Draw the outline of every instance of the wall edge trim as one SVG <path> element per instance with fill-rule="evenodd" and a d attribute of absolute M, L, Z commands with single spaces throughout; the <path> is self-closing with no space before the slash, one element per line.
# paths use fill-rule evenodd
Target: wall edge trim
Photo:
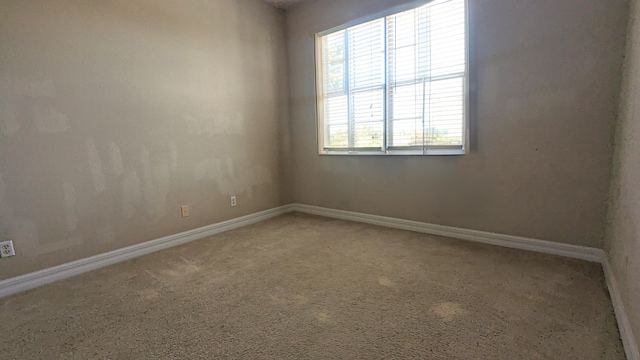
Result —
<path fill-rule="evenodd" d="M 638 348 L 627 312 L 612 268 L 605 252 L 603 250 L 602 259 L 602 265 L 606 283 L 615 314 L 620 335 L 626 355 L 627 360 L 640 360 L 640 352 Z"/>
<path fill-rule="evenodd" d="M 499 246 L 550 254 L 600 263 L 604 252 L 601 249 L 542 240 L 510 235 L 453 227 L 389 217 L 320 207 L 300 204 L 293 204 L 293 211 L 339 219 L 355 221 L 392 228 L 448 237 Z"/>

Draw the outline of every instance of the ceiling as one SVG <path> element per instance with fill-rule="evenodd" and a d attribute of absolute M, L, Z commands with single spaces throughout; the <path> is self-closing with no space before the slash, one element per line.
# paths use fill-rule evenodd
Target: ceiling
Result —
<path fill-rule="evenodd" d="M 301 2 L 303 0 L 262 0 L 267 3 L 279 8 L 284 9 L 286 9 L 292 6 L 297 3 Z"/>

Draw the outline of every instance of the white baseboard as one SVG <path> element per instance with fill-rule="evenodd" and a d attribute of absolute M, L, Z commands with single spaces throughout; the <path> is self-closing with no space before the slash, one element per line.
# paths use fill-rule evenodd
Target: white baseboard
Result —
<path fill-rule="evenodd" d="M 619 328 L 620 334 L 628 360 L 640 360 L 638 349 L 611 267 L 604 251 L 600 249 L 559 243 L 529 238 L 433 224 L 375 215 L 333 209 L 301 204 L 291 204 L 263 211 L 157 239 L 53 267 L 0 281 L 0 298 L 14 294 L 140 256 L 269 219 L 293 211 L 411 231 L 455 238 L 505 247 L 550 254 L 601 263 L 602 265 Z"/>
<path fill-rule="evenodd" d="M 602 260 L 603 271 L 605 275 L 606 282 L 617 321 L 621 339 L 623 343 L 624 349 L 628 360 L 640 360 L 640 353 L 631 326 L 629 318 L 627 313 L 611 266 L 606 256 L 604 256 Z"/>
<path fill-rule="evenodd" d="M 108 252 L 79 260 L 0 281 L 0 298 L 4 297 L 87 272 L 130 259 L 206 237 L 252 224 L 290 212 L 292 208 L 291 204 L 281 207 L 270 209 L 240 217 L 156 239 L 142 243 Z"/>
<path fill-rule="evenodd" d="M 293 211 L 365 223 L 387 227 L 460 239 L 505 247 L 532 251 L 585 260 L 593 262 L 600 262 L 604 255 L 603 250 L 595 248 L 573 245 L 509 235 L 446 226 L 382 216 L 339 210 L 300 204 L 293 204 Z"/>

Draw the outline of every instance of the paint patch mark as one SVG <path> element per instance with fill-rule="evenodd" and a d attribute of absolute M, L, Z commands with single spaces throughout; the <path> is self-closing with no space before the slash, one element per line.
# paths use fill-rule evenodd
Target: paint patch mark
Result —
<path fill-rule="evenodd" d="M 106 189 L 106 182 L 103 170 L 101 161 L 96 143 L 92 137 L 87 140 L 87 150 L 89 162 L 90 171 L 92 175 L 96 191 L 100 193 Z"/>
<path fill-rule="evenodd" d="M 122 184 L 123 201 L 122 206 L 122 213 L 125 218 L 131 218 L 136 214 L 137 209 L 140 205 L 141 199 L 141 182 L 136 172 L 132 170 L 132 172 L 127 173 L 124 177 Z"/>
<path fill-rule="evenodd" d="M 117 239 L 115 231 L 113 226 L 106 225 L 108 226 L 99 227 L 96 231 L 96 235 L 100 243 L 107 243 L 115 241 Z"/>
<path fill-rule="evenodd" d="M 110 142 L 109 145 L 109 151 L 112 169 L 117 176 L 123 175 L 124 170 L 121 153 L 119 148 L 117 144 Z"/>
<path fill-rule="evenodd" d="M 84 244 L 84 238 L 80 236 L 74 236 L 54 243 L 44 244 L 40 244 L 40 253 L 45 254 L 67 249 L 75 246 Z"/>
<path fill-rule="evenodd" d="M 172 144 L 170 148 L 170 160 L 171 158 L 170 167 L 171 172 L 173 172 L 177 171 L 178 163 L 178 149 L 176 145 Z"/>
<path fill-rule="evenodd" d="M 37 131 L 50 134 L 66 132 L 69 128 L 68 124 L 69 122 L 69 118 L 52 106 L 38 106 L 33 109 L 33 117 L 34 125 Z"/>
<path fill-rule="evenodd" d="M 20 242 L 15 243 L 17 252 L 21 247 L 22 249 L 21 254 L 30 258 L 35 258 L 41 251 L 39 244 L 39 233 L 37 227 L 34 222 L 23 220 L 23 221 L 14 219 L 13 223 L 10 227 L 10 234 L 16 239 L 20 239 Z"/>
<path fill-rule="evenodd" d="M 168 161 L 163 161 L 157 165 L 152 167 L 151 157 L 149 152 L 146 148 L 142 150 L 140 157 L 142 184 L 142 191 L 144 204 L 144 208 L 149 216 L 157 220 L 161 218 L 166 213 L 167 207 L 167 199 L 170 189 L 170 167 Z"/>
<path fill-rule="evenodd" d="M 0 173 L 0 201 L 4 200 L 5 198 L 6 189 L 6 185 L 3 178 L 2 173 Z"/>
<path fill-rule="evenodd" d="M 3 135 L 7 137 L 11 137 L 18 132 L 20 128 L 20 124 L 18 120 L 17 114 L 14 103 L 9 101 L 9 99 L 4 99 L 0 98 L 0 131 Z"/>
<path fill-rule="evenodd" d="M 67 214 L 66 221 L 66 227 L 68 231 L 72 232 L 76 230 L 79 216 L 76 205 L 77 199 L 76 191 L 74 186 L 69 182 L 65 182 L 63 185 L 64 198 L 64 202 L 66 207 Z"/>
<path fill-rule="evenodd" d="M 221 166 L 220 161 L 216 159 L 208 160 L 203 161 L 196 165 L 194 175 L 195 180 L 212 180 L 221 175 Z"/>

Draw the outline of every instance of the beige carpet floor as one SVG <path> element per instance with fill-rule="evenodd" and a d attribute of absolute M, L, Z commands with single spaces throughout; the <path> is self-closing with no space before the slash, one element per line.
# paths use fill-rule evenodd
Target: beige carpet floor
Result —
<path fill-rule="evenodd" d="M 0 359 L 362 359 L 624 359 L 623 351 L 600 265 L 592 263 L 337 220 L 292 213 L 271 220 L 119 264 L 0 300 Z"/>

